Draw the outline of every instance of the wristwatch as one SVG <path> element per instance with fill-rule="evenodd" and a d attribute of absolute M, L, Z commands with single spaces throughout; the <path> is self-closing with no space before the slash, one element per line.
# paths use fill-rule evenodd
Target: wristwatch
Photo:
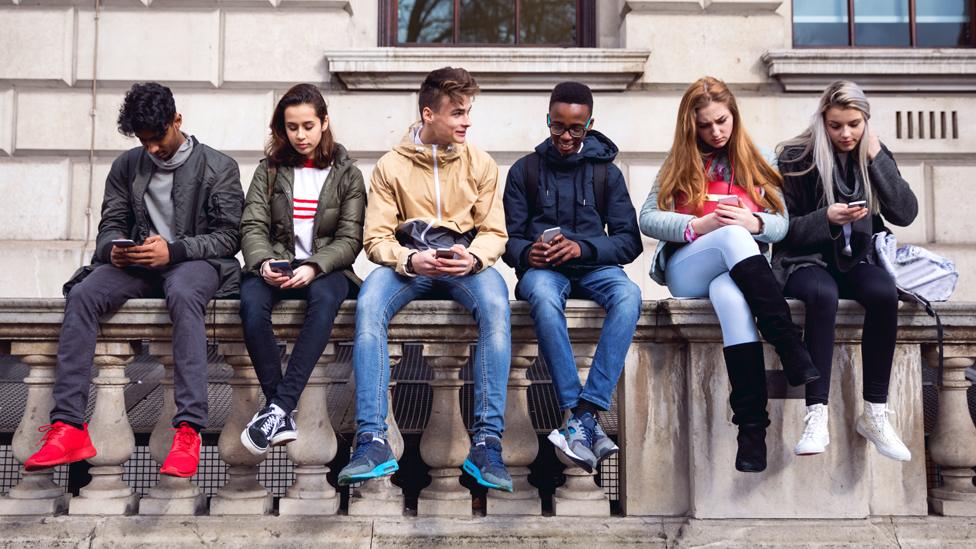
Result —
<path fill-rule="evenodd" d="M 412 257 L 418 252 L 411 252 L 407 257 L 405 261 L 404 270 L 407 273 L 412 275 L 416 274 L 413 268 L 412 263 Z"/>

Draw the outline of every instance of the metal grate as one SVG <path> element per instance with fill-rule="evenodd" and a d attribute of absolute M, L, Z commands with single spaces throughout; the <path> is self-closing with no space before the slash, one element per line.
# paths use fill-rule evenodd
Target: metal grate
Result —
<path fill-rule="evenodd" d="M 597 484 L 603 488 L 604 492 L 611 501 L 619 501 L 620 497 L 620 482 L 619 459 L 619 454 L 614 454 L 603 461 L 600 465 L 598 473 L 596 477 Z M 616 442 L 618 437 L 610 437 Z"/>

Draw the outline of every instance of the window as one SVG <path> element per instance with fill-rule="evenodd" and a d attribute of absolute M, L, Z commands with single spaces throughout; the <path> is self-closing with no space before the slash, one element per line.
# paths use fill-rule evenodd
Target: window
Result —
<path fill-rule="evenodd" d="M 973 10 L 976 0 L 793 0 L 794 47 L 820 47 L 843 46 L 868 47 L 972 47 L 974 43 L 974 30 Z"/>
<path fill-rule="evenodd" d="M 542 46 L 595 47 L 595 0 L 380 0 L 380 46 Z"/>

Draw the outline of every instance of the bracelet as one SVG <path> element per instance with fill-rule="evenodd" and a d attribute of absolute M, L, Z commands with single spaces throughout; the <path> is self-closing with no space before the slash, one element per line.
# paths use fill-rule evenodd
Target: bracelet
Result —
<path fill-rule="evenodd" d="M 684 233 L 684 238 L 686 242 L 690 243 L 697 239 L 698 236 L 694 230 L 692 223 L 694 220 L 693 218 L 686 226 Z"/>

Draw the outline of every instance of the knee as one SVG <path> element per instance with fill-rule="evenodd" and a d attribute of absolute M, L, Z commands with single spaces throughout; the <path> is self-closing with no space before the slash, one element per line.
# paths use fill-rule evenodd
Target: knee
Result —
<path fill-rule="evenodd" d="M 168 306 L 171 310 L 178 308 L 183 309 L 203 309 L 209 299 L 201 289 L 188 285 L 174 285 L 167 289 L 165 298 Z"/>
<path fill-rule="evenodd" d="M 886 280 L 868 286 L 862 291 L 859 297 L 859 301 L 865 309 L 869 310 L 896 311 L 897 307 L 898 297 L 897 290 L 893 282 Z"/>
<path fill-rule="evenodd" d="M 83 283 L 74 286 L 70 291 L 66 299 L 66 310 L 77 308 L 81 308 L 87 310 L 97 310 L 101 304 L 105 301 L 104 295 L 99 292 L 93 290 Z"/>
<path fill-rule="evenodd" d="M 360 295 L 356 303 L 356 339 L 360 339 L 362 333 L 374 333 L 385 332 L 387 327 L 387 320 L 385 316 L 386 303 L 364 291 Z"/>
<path fill-rule="evenodd" d="M 642 299 L 641 291 L 639 287 L 631 281 L 628 280 L 623 284 L 617 286 L 614 290 L 614 294 L 610 302 L 610 309 L 623 313 L 630 313 L 635 316 L 639 315 Z"/>
<path fill-rule="evenodd" d="M 753 234 L 749 232 L 746 228 L 739 225 L 730 225 L 718 229 L 714 231 L 715 237 L 721 247 L 727 252 L 737 252 L 736 255 L 741 254 L 754 255 L 759 253 L 759 249 Z"/>
<path fill-rule="evenodd" d="M 307 295 L 308 312 L 317 311 L 331 312 L 334 314 L 338 309 L 348 292 L 346 284 L 344 280 L 338 280 L 328 278 L 318 279 L 310 285 Z"/>
<path fill-rule="evenodd" d="M 508 326 L 510 315 L 510 306 L 507 294 L 499 292 L 490 292 L 479 299 L 478 306 L 480 319 L 479 322 L 487 321 L 490 325 L 497 326 L 500 322 Z"/>

